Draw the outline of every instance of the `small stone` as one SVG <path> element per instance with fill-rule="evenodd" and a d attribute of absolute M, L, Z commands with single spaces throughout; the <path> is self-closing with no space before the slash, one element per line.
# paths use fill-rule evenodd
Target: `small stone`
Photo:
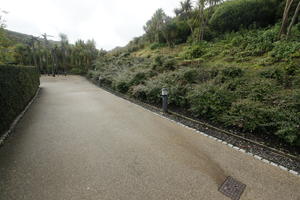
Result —
<path fill-rule="evenodd" d="M 295 175 L 297 175 L 299 174 L 295 171 L 291 170 L 289 170 L 289 172 Z"/>
<path fill-rule="evenodd" d="M 255 155 L 254 154 L 254 158 L 257 158 L 255 159 L 261 160 L 262 158 L 262 157 Z"/>

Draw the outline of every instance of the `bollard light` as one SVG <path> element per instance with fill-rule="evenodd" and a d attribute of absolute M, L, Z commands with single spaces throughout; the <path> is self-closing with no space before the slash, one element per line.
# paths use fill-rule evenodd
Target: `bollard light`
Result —
<path fill-rule="evenodd" d="M 168 94 L 168 89 L 167 88 L 163 88 L 162 91 L 162 96 L 167 96 Z"/>
<path fill-rule="evenodd" d="M 161 95 L 162 93 L 162 104 L 163 112 L 166 112 L 164 113 L 168 112 L 168 89 L 167 88 L 163 88 L 162 91 Z"/>
<path fill-rule="evenodd" d="M 100 75 L 98 78 L 98 83 L 101 88 L 102 77 Z"/>

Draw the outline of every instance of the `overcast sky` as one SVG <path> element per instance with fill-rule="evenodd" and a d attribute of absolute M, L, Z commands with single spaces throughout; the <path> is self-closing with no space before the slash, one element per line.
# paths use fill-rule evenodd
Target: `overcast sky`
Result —
<path fill-rule="evenodd" d="M 152 16 L 156 9 L 163 8 L 166 14 L 173 16 L 173 9 L 178 6 L 180 0 L 1 0 L 0 10 L 9 11 L 5 16 L 7 29 L 32 35 L 38 36 L 44 33 L 58 37 L 58 33 L 64 33 L 68 35 L 69 40 L 73 43 L 78 39 L 93 39 L 97 42 L 97 47 L 109 50 L 117 46 L 124 46 L 134 37 L 139 36 L 143 34 L 143 26 Z"/>

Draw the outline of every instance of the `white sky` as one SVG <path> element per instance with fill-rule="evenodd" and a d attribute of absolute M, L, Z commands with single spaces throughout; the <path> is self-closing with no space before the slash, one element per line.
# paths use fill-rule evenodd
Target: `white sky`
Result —
<path fill-rule="evenodd" d="M 179 0 L 1 0 L 0 9 L 10 12 L 5 16 L 7 29 L 27 34 L 38 36 L 44 33 L 55 36 L 54 40 L 58 40 L 58 34 L 63 33 L 67 34 L 69 39 L 72 43 L 78 39 L 86 40 L 91 39 L 95 40 L 99 49 L 102 48 L 109 50 L 117 46 L 124 46 L 134 37 L 144 34 L 143 26 L 151 17 L 158 8 L 163 8 L 167 15 L 174 16 L 173 12 L 174 8 L 179 6 Z"/>

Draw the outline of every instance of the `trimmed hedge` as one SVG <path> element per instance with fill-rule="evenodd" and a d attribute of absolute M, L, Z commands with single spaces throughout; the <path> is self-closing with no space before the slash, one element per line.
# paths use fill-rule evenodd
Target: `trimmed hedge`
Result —
<path fill-rule="evenodd" d="M 36 67 L 14 66 L 8 66 L 0 65 L 0 135 L 4 133 L 9 127 L 13 120 L 17 117 L 19 113 L 23 111 L 23 110 L 35 94 L 38 88 L 40 83 L 39 79 L 40 75 Z"/>

